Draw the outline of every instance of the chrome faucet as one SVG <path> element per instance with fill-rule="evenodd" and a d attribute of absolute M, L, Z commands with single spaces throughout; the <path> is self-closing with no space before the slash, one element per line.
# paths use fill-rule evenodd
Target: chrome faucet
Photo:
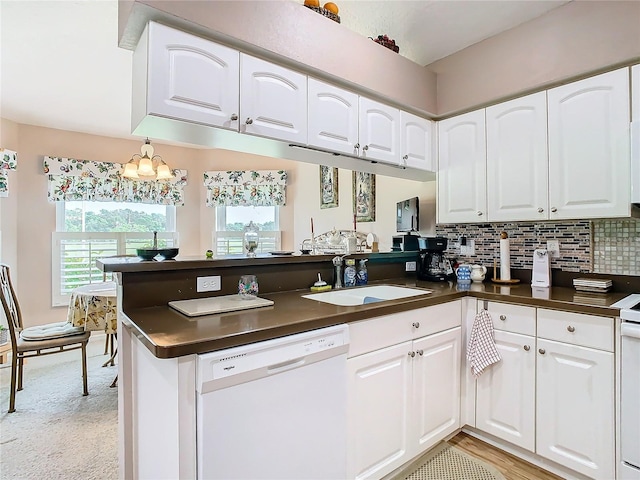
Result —
<path fill-rule="evenodd" d="M 342 273 L 342 267 L 343 259 L 347 254 L 340 256 L 335 256 L 332 261 L 334 268 L 334 284 L 333 289 L 339 289 L 343 288 Z"/>

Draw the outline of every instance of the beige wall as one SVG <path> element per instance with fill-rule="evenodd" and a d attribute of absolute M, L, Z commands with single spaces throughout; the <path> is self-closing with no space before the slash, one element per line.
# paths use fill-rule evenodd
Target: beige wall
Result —
<path fill-rule="evenodd" d="M 3 140 L 8 148 L 17 151 L 19 156 L 19 170 L 11 174 L 10 197 L 0 199 L 2 229 L 2 260 L 10 263 L 26 326 L 65 320 L 66 311 L 64 307 L 51 308 L 51 266 L 52 260 L 51 235 L 56 229 L 55 204 L 47 202 L 47 180 L 42 169 L 43 155 L 123 163 L 139 150 L 141 142 L 17 124 L 2 120 Z M 302 241 L 309 236 L 309 218 L 313 215 L 318 229 L 351 228 L 351 170 L 340 169 L 340 208 L 321 211 L 319 207 L 319 166 L 224 150 L 205 150 L 154 143 L 156 151 L 174 168 L 188 169 L 189 179 L 185 191 L 185 206 L 177 208 L 177 227 L 180 237 L 180 256 L 203 255 L 211 246 L 211 233 L 215 225 L 215 210 L 205 206 L 206 192 L 202 183 L 204 170 L 255 169 L 284 169 L 288 171 L 287 204 L 279 211 L 284 249 L 297 250 Z M 378 176 L 377 189 L 377 222 L 358 224 L 359 231 L 378 233 L 382 248 L 390 249 L 391 237 L 395 232 L 395 202 L 418 194 L 424 203 L 423 213 L 425 225 L 434 231 L 433 222 L 435 215 L 435 187 L 433 182 L 425 183 Z"/>
<path fill-rule="evenodd" d="M 439 117 L 486 105 L 504 99 L 517 96 L 565 81 L 612 68 L 616 66 L 640 61 L 640 1 L 573 1 L 529 22 L 476 44 L 425 67 L 437 74 L 437 113 Z"/>

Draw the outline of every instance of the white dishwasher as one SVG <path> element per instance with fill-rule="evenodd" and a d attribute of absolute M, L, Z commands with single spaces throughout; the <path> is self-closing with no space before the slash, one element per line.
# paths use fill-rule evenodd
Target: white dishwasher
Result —
<path fill-rule="evenodd" d="M 346 478 L 347 394 L 346 362 L 349 338 L 347 325 L 339 325 L 248 345 L 200 355 L 197 362 L 197 467 L 199 479 L 291 480 L 295 479 L 340 480 Z"/>

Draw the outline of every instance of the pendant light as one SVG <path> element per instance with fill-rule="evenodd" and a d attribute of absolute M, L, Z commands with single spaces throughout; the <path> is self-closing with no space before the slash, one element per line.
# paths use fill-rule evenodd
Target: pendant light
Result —
<path fill-rule="evenodd" d="M 148 137 L 141 147 L 141 154 L 134 154 L 127 164 L 125 164 L 122 174 L 122 177 L 134 179 L 147 179 L 164 180 L 172 178 L 174 176 L 169 167 L 160 155 L 154 155 L 154 149 Z"/>

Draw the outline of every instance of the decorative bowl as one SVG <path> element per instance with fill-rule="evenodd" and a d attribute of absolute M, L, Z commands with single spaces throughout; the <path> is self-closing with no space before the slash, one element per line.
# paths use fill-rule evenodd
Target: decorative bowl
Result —
<path fill-rule="evenodd" d="M 143 259 L 144 260 L 153 260 L 160 252 L 161 251 L 157 249 L 147 248 L 140 248 L 142 249 L 137 249 L 136 252 L 137 256 Z"/>
<path fill-rule="evenodd" d="M 159 250 L 159 254 L 166 260 L 172 259 L 176 257 L 178 254 L 179 248 L 165 248 Z"/>

